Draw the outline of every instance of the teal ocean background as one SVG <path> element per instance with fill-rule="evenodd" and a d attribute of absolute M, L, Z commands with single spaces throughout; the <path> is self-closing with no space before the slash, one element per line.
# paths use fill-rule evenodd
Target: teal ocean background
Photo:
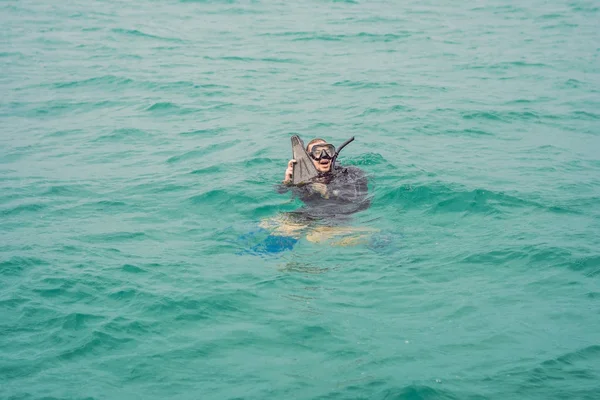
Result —
<path fill-rule="evenodd" d="M 53 2 L 34 0 L 0 2 L 0 399 L 600 399 L 600 4 L 596 1 L 391 1 L 239 1 L 113 0 Z M 290 137 L 295 132 L 306 140 L 321 136 L 338 145 L 351 136 L 357 139 L 340 154 L 340 164 L 358 166 L 368 174 L 372 206 L 346 223 L 349 227 L 378 229 L 369 242 L 343 247 L 300 239 L 293 249 L 274 253 L 250 250 L 261 244 L 260 221 L 297 208 L 302 203 L 274 190 L 291 156 Z"/>

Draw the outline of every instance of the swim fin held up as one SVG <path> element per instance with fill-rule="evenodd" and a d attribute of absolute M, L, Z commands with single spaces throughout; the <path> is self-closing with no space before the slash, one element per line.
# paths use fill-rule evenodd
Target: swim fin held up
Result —
<path fill-rule="evenodd" d="M 319 174 L 306 150 L 302 141 L 297 134 L 291 137 L 293 157 L 296 161 L 296 162 L 293 166 L 292 185 L 300 185 L 308 183 Z"/>

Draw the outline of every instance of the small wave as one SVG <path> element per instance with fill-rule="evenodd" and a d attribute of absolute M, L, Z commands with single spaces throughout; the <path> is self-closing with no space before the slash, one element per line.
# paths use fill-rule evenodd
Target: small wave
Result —
<path fill-rule="evenodd" d="M 70 360 L 90 356 L 90 354 L 98 354 L 117 349 L 126 343 L 134 339 L 130 338 L 119 338 L 109 334 L 99 331 L 94 331 L 92 335 L 81 343 L 72 347 L 62 351 L 57 358 L 64 360 Z"/>
<path fill-rule="evenodd" d="M 591 345 L 576 351 L 564 354 L 556 358 L 543 361 L 539 365 L 529 369 L 515 369 L 502 372 L 504 376 L 510 376 L 521 381 L 518 390 L 521 398 L 567 398 L 596 399 L 598 391 L 596 366 L 600 360 L 600 345 Z M 567 386 L 557 382 L 570 382 Z"/>
<path fill-rule="evenodd" d="M 213 165 L 213 166 L 197 169 L 189 173 L 196 175 L 207 175 L 214 174 L 220 172 L 224 170 L 222 166 L 218 165 Z"/>
<path fill-rule="evenodd" d="M 352 157 L 344 157 L 344 165 L 369 166 L 379 165 L 384 164 L 390 164 L 381 154 L 377 153 L 367 152 L 369 153 L 364 153 L 358 156 Z"/>
<path fill-rule="evenodd" d="M 169 102 L 157 102 L 146 108 L 146 111 L 153 112 L 151 113 L 161 114 L 165 113 L 182 115 L 201 111 L 198 109 L 192 109 L 181 107 L 173 103 Z"/>
<path fill-rule="evenodd" d="M 8 217 L 28 213 L 36 213 L 46 209 L 48 207 L 44 204 L 38 203 L 29 204 L 21 205 L 14 207 L 2 210 L 0 210 L 0 216 L 4 217 Z"/>
<path fill-rule="evenodd" d="M 118 207 L 122 207 L 127 206 L 127 203 L 120 201 L 106 200 L 102 200 L 97 202 L 92 203 L 93 205 L 102 209 Z"/>
<path fill-rule="evenodd" d="M 440 389 L 436 389 L 432 387 L 423 385 L 411 385 L 397 391 L 393 390 L 387 391 L 392 398 L 409 399 L 428 399 L 451 400 L 462 398 L 460 396 L 455 394 L 448 390 Z M 441 380 L 437 381 L 441 383 Z"/>
<path fill-rule="evenodd" d="M 181 155 L 175 156 L 170 157 L 166 162 L 170 164 L 177 163 L 184 161 L 196 159 L 200 159 L 207 154 L 202 150 L 192 150 L 194 151 L 189 151 Z"/>
<path fill-rule="evenodd" d="M 321 34 L 311 34 L 307 36 L 296 37 L 298 38 L 293 39 L 293 41 L 341 41 L 345 39 L 346 35 Z"/>
<path fill-rule="evenodd" d="M 495 266 L 496 265 L 506 265 L 519 260 L 555 268 L 565 268 L 582 273 L 587 277 L 594 278 L 600 275 L 600 257 L 596 256 L 579 257 L 579 258 L 574 257 L 571 251 L 565 249 L 552 246 L 542 245 L 530 245 L 517 248 L 508 248 L 467 255 L 462 261 L 466 263 Z M 532 284 L 537 286 L 537 281 Z"/>
<path fill-rule="evenodd" d="M 569 79 L 565 81 L 562 86 L 564 87 L 573 88 L 580 88 L 583 84 L 582 82 L 576 79 Z"/>
<path fill-rule="evenodd" d="M 501 14 L 510 13 L 508 14 L 517 13 L 522 13 L 527 11 L 525 8 L 519 7 L 512 5 L 504 5 L 500 6 L 492 5 L 493 6 L 484 7 L 480 7 L 476 9 L 485 10 L 492 10 L 494 14 Z"/>
<path fill-rule="evenodd" d="M 46 47 L 51 47 L 55 46 L 60 48 L 61 47 L 70 47 L 74 44 L 67 40 L 59 39 L 55 37 L 53 38 L 47 35 L 41 35 L 34 39 L 34 43 L 38 43 Z M 52 32 L 55 28 L 51 28 L 46 30 L 44 29 L 40 29 L 40 32 Z"/>
<path fill-rule="evenodd" d="M 593 121 L 600 120 L 600 114 L 586 111 L 576 111 L 571 113 L 571 114 L 575 119 L 582 120 L 589 120 Z"/>
<path fill-rule="evenodd" d="M 566 16 L 564 14 L 550 13 L 549 14 L 545 14 L 538 17 L 538 19 L 547 20 L 552 20 L 562 18 Z"/>
<path fill-rule="evenodd" d="M 298 273 L 305 274 L 318 275 L 325 274 L 331 271 L 339 270 L 340 268 L 336 266 L 320 266 L 308 263 L 301 262 L 297 261 L 289 261 L 285 263 L 278 266 L 278 270 L 283 272 L 290 273 Z M 264 285 L 267 282 L 263 281 L 258 284 Z"/>
<path fill-rule="evenodd" d="M 93 193 L 89 191 L 85 185 L 74 184 L 72 185 L 64 184 L 66 185 L 54 185 L 47 188 L 41 195 L 48 196 L 64 196 L 68 197 L 75 196 L 89 196 L 93 194 Z"/>
<path fill-rule="evenodd" d="M 497 112 L 465 112 L 463 113 L 462 114 L 462 118 L 467 119 L 482 119 L 496 121 L 501 121 L 502 119 Z"/>
<path fill-rule="evenodd" d="M 208 136 L 215 136 L 226 131 L 226 129 L 224 128 L 211 128 L 207 129 L 198 129 L 191 131 L 187 131 L 179 133 L 179 135 L 186 136 L 193 136 L 197 135 Z"/>
<path fill-rule="evenodd" d="M 507 70 L 513 68 L 539 68 L 548 67 L 548 65 L 541 63 L 530 63 L 523 61 L 514 61 L 512 62 L 501 62 L 493 64 L 474 64 L 461 65 L 460 69 L 464 70 L 475 69 L 493 70 L 497 69 L 502 70 Z"/>
<path fill-rule="evenodd" d="M 384 23 L 396 24 L 400 24 L 404 22 L 401 18 L 387 15 L 361 15 L 357 16 L 353 16 L 344 18 L 339 21 L 345 23 L 358 23 L 373 24 L 378 25 Z"/>
<path fill-rule="evenodd" d="M 449 129 L 445 131 L 447 133 L 451 135 L 458 135 L 474 137 L 485 136 L 494 136 L 494 134 L 490 132 L 479 129 L 478 129 L 466 128 L 468 129 L 457 130 Z"/>
<path fill-rule="evenodd" d="M 116 55 L 116 58 L 122 60 L 142 60 L 143 58 L 142 56 L 134 54 L 128 53 L 123 53 L 125 54 L 120 54 Z"/>
<path fill-rule="evenodd" d="M 7 299 L 0 299 L 0 308 L 6 311 L 19 311 L 23 305 L 30 301 L 29 299 L 21 297 L 12 297 Z M 0 263 L 0 275 L 4 275 L 2 268 Z"/>
<path fill-rule="evenodd" d="M 94 142 L 111 142 L 115 141 L 128 142 L 137 142 L 141 139 L 148 139 L 151 135 L 147 132 L 139 129 L 131 128 L 122 128 L 114 130 L 109 134 L 102 135 L 95 139 Z"/>
<path fill-rule="evenodd" d="M 221 10 L 216 11 L 213 13 L 218 14 L 243 15 L 258 15 L 263 14 L 266 12 L 262 10 L 257 8 L 247 7 L 231 7 Z"/>
<path fill-rule="evenodd" d="M 192 204 L 199 207 L 203 210 L 211 210 L 212 213 L 216 212 L 220 212 L 224 210 L 237 209 L 239 213 L 243 212 L 248 209 L 254 210 L 254 206 L 258 200 L 256 197 L 245 195 L 239 192 L 216 189 L 204 193 L 189 197 L 188 201 Z M 213 246 L 206 249 L 207 253 L 220 252 L 218 247 Z"/>
<path fill-rule="evenodd" d="M 178 163 L 189 160 L 199 159 L 209 154 L 233 147 L 243 142 L 237 138 L 236 140 L 213 144 L 204 148 L 200 150 L 195 150 L 189 151 L 181 155 L 175 156 L 170 157 L 166 162 L 170 164 Z"/>
<path fill-rule="evenodd" d="M 32 289 L 32 291 L 41 297 L 46 298 L 52 298 L 64 296 L 69 294 L 69 290 L 73 285 L 73 281 L 66 281 L 63 279 L 47 279 L 49 278 L 43 280 L 44 287 L 37 287 Z"/>
<path fill-rule="evenodd" d="M 568 353 L 558 357 L 554 360 L 549 360 L 542 363 L 542 366 L 552 366 L 560 364 L 568 365 L 572 365 L 580 361 L 588 361 L 595 360 L 600 361 L 600 345 L 591 345 L 576 351 Z"/>
<path fill-rule="evenodd" d="M 111 30 L 111 32 L 128 36 L 139 37 L 143 38 L 154 39 L 162 41 L 176 42 L 180 43 L 184 43 L 185 41 L 181 39 L 177 38 L 172 38 L 159 36 L 146 33 L 140 31 L 135 29 L 132 30 L 117 28 Z"/>
<path fill-rule="evenodd" d="M 109 233 L 97 234 L 91 235 L 87 235 L 78 239 L 88 242 L 101 243 L 120 242 L 132 240 L 147 240 L 149 236 L 142 232 L 113 232 Z"/>
<path fill-rule="evenodd" d="M 462 112 L 461 115 L 463 119 L 472 120 L 477 120 L 498 121 L 508 123 L 516 121 L 525 121 L 549 119 L 555 120 L 561 117 L 549 114 L 541 114 L 531 111 L 508 111 L 504 112 L 492 111 L 469 111 L 467 112 Z"/>
<path fill-rule="evenodd" d="M 182 3 L 192 3 L 211 4 L 236 4 L 237 0 L 178 0 Z"/>
<path fill-rule="evenodd" d="M 561 22 L 561 23 L 544 26 L 540 29 L 543 30 L 549 30 L 556 29 L 561 30 L 561 33 L 564 34 L 565 28 L 576 28 L 580 25 L 573 23 L 565 22 Z"/>
<path fill-rule="evenodd" d="M 310 341 L 328 340 L 332 335 L 331 330 L 318 325 L 303 325 L 295 329 L 291 329 L 286 332 L 286 336 L 291 340 L 295 340 L 304 343 Z"/>
<path fill-rule="evenodd" d="M 25 55 L 19 52 L 0 52 L 0 58 L 3 58 L 14 57 L 18 59 L 24 59 L 26 58 Z"/>
<path fill-rule="evenodd" d="M 158 184 L 149 192 L 154 193 L 173 193 L 185 191 L 190 190 L 190 187 L 187 185 L 181 185 L 173 183 L 166 183 L 164 184 Z"/>
<path fill-rule="evenodd" d="M 71 313 L 63 318 L 63 322 L 62 327 L 67 330 L 79 330 L 88 329 L 92 326 L 96 325 L 101 322 L 105 320 L 105 317 L 97 315 L 82 313 Z"/>
<path fill-rule="evenodd" d="M 592 278 L 596 277 L 600 275 L 600 256 L 587 256 L 585 257 L 581 257 L 569 263 L 569 268 L 572 270 L 582 272 L 588 277 Z"/>
<path fill-rule="evenodd" d="M 143 273 L 147 272 L 146 270 L 142 268 L 132 264 L 124 264 L 121 268 L 122 271 L 125 272 L 135 274 Z"/>
<path fill-rule="evenodd" d="M 457 400 L 463 398 L 471 398 L 471 397 L 463 397 L 448 390 L 438 388 L 436 389 L 430 386 L 413 384 L 405 387 L 394 387 L 384 380 L 379 379 L 375 377 L 362 377 L 354 380 L 340 382 L 337 384 L 338 390 L 343 389 L 357 395 L 352 397 L 362 398 L 361 393 L 369 394 L 367 398 L 388 399 L 395 399 L 418 400 L 422 399 L 441 400 Z M 438 384 L 442 381 L 438 379 Z M 480 398 L 476 395 L 474 398 Z"/>
<path fill-rule="evenodd" d="M 26 156 L 27 155 L 21 152 L 13 152 L 4 155 L 0 155 L 0 163 L 9 163 L 17 161 Z"/>
<path fill-rule="evenodd" d="M 531 62 L 521 61 L 513 61 L 509 62 L 501 62 L 490 66 L 491 68 L 495 68 L 506 69 L 514 67 L 522 67 L 535 68 L 548 67 L 548 65 L 547 64 Z"/>
<path fill-rule="evenodd" d="M 59 252 L 66 255 L 81 255 L 85 253 L 85 248 L 77 246 L 65 245 L 63 245 L 59 247 Z"/>
<path fill-rule="evenodd" d="M 240 312 L 244 309 L 244 305 L 257 296 L 246 291 L 235 291 L 235 293 L 224 293 L 205 296 L 200 300 L 193 298 L 174 298 L 164 297 L 148 306 L 148 310 L 164 315 L 169 315 L 173 316 L 175 320 L 203 320 L 233 314 Z"/>
<path fill-rule="evenodd" d="M 136 298 L 137 297 L 139 293 L 137 289 L 131 288 L 118 288 L 108 293 L 108 297 L 115 300 L 121 301 L 121 302 Z"/>
<path fill-rule="evenodd" d="M 13 275 L 17 275 L 29 268 L 36 266 L 49 265 L 49 263 L 41 259 L 32 257 L 21 257 L 15 256 L 5 261 L 0 262 L 0 275 L 4 276 Z"/>
<path fill-rule="evenodd" d="M 0 364 L 0 374 L 3 378 L 3 383 L 8 382 L 13 379 L 23 379 L 24 377 L 33 376 L 41 371 L 43 368 L 40 362 L 32 363 L 18 362 L 3 360 L 2 364 Z M 18 394 L 20 395 L 13 396 L 6 398 L 11 400 L 16 399 L 22 399 L 37 398 L 32 394 L 24 391 Z M 56 398 L 46 397 L 49 400 L 56 400 Z"/>
<path fill-rule="evenodd" d="M 64 130 L 60 130 L 50 133 L 45 137 L 62 137 L 74 135 L 79 135 L 84 133 L 84 131 L 80 129 L 68 129 Z"/>
<path fill-rule="evenodd" d="M 536 101 L 538 100 L 521 99 L 518 99 L 514 100 L 507 101 L 503 104 L 508 105 L 524 105 L 534 103 L 538 102 Z"/>
<path fill-rule="evenodd" d="M 103 330 L 110 334 L 127 338 L 139 336 L 141 334 L 145 334 L 154 332 L 152 323 L 135 319 L 136 320 L 125 317 L 119 316 L 109 321 L 103 326 Z"/>
<path fill-rule="evenodd" d="M 391 113 L 404 112 L 408 112 L 414 110 L 407 106 L 398 104 L 384 109 L 382 108 L 369 108 L 365 110 L 360 114 L 356 116 L 358 118 L 367 117 L 365 116 L 374 115 Z"/>
<path fill-rule="evenodd" d="M 10 175 L 16 174 L 17 170 L 15 169 L 3 168 L 0 169 L 0 173 L 4 176 L 0 181 L 1 182 L 15 181 L 19 179 L 18 178 L 10 177 Z M 3 194 L 0 198 L 0 202 L 9 199 L 13 199 L 21 197 L 19 195 L 13 194 L 9 195 Z"/>
<path fill-rule="evenodd" d="M 355 34 L 334 34 L 305 32 L 301 33 L 300 32 L 290 35 L 295 37 L 292 41 L 334 41 L 355 40 L 357 39 L 363 42 L 391 42 L 410 37 L 411 33 L 407 32 L 397 33 L 387 33 L 383 34 L 375 33 L 362 32 Z"/>
<path fill-rule="evenodd" d="M 115 75 L 106 75 L 104 76 L 91 78 L 82 80 L 78 80 L 67 82 L 55 83 L 51 85 L 57 89 L 75 88 L 92 87 L 110 85 L 125 85 L 133 82 L 133 80 L 128 78 L 113 76 Z"/>
<path fill-rule="evenodd" d="M 483 190 L 473 190 L 473 191 L 454 193 L 447 199 L 441 200 L 430 209 L 431 212 L 436 213 L 441 213 L 454 212 L 465 213 L 463 212 L 474 213 L 497 214 L 501 212 L 489 203 L 492 201 L 497 200 L 503 196 L 495 193 Z"/>
<path fill-rule="evenodd" d="M 263 33 L 258 35 L 258 36 L 279 37 L 299 36 L 303 36 L 310 35 L 314 32 L 306 31 L 289 31 L 285 31 L 272 33 L 273 32 Z"/>
<path fill-rule="evenodd" d="M 291 64 L 299 64 L 303 63 L 298 59 L 292 58 L 279 58 L 275 57 L 259 58 L 248 57 L 232 56 L 225 56 L 223 57 L 217 58 L 221 60 L 231 61 L 254 62 L 282 63 Z M 204 58 L 211 59 L 215 58 L 206 57 Z"/>
<path fill-rule="evenodd" d="M 544 210 L 555 213 L 579 213 L 571 208 L 560 207 L 553 205 L 544 205 L 532 200 L 525 199 L 504 193 L 481 189 L 468 190 L 460 186 L 437 183 L 417 186 L 409 185 L 389 190 L 381 196 L 382 203 L 394 202 L 408 209 L 413 208 L 424 208 L 433 213 L 452 213 L 456 212 L 465 213 L 483 213 L 501 218 L 512 209 L 527 207 Z"/>
<path fill-rule="evenodd" d="M 57 211 L 59 213 L 68 214 L 76 210 L 91 210 L 98 211 L 115 212 L 119 209 L 131 206 L 129 204 L 121 201 L 111 200 L 101 200 L 99 201 L 89 201 L 84 203 L 76 204 L 70 207 L 68 206 Z M 97 197 L 95 194 L 90 197 Z"/>
<path fill-rule="evenodd" d="M 488 251 L 481 253 L 471 254 L 465 257 L 462 261 L 465 263 L 481 265 L 489 265 L 493 266 L 500 265 L 505 265 L 516 260 L 526 259 L 529 255 L 527 251 L 510 249 L 505 249 L 501 250 Z"/>
<path fill-rule="evenodd" d="M 96 111 L 103 108 L 108 108 L 122 105 L 122 103 L 115 101 L 107 101 L 87 102 L 52 101 L 46 102 L 42 104 L 37 104 L 34 108 L 30 108 L 28 103 L 26 110 L 19 110 L 14 114 L 26 117 L 45 117 L 60 116 L 66 114 L 74 114 L 81 112 Z"/>
<path fill-rule="evenodd" d="M 240 162 L 243 166 L 247 168 L 250 167 L 255 168 L 268 166 L 273 164 L 275 160 L 274 160 L 270 158 L 264 158 L 258 157 L 256 158 L 252 158 L 248 160 L 244 160 Z"/>
<path fill-rule="evenodd" d="M 207 89 L 203 92 L 203 96 L 209 96 L 224 95 L 226 92 L 223 91 L 223 89 L 230 89 L 230 86 L 226 85 L 214 84 L 198 84 L 191 81 L 177 81 L 173 82 L 148 82 L 147 85 L 150 88 L 155 88 L 161 90 L 178 92 L 182 89 Z"/>
<path fill-rule="evenodd" d="M 342 81 L 334 82 L 333 86 L 339 86 L 352 87 L 369 89 L 384 88 L 393 87 L 397 87 L 400 85 L 396 82 L 370 82 L 360 81 L 344 80 Z"/>
<path fill-rule="evenodd" d="M 593 2 L 590 2 L 588 6 L 588 4 L 581 4 L 578 2 L 576 3 L 574 2 L 570 4 L 571 10 L 577 12 L 581 12 L 585 14 L 591 14 L 595 13 L 600 12 L 600 7 L 594 6 L 592 6 Z"/>
<path fill-rule="evenodd" d="M 189 199 L 192 203 L 205 205 L 208 204 L 218 205 L 222 207 L 228 207 L 237 204 L 252 204 L 256 202 L 256 199 L 249 196 L 247 196 L 237 193 L 230 193 L 224 190 L 215 189 L 202 194 L 190 197 Z"/>
<path fill-rule="evenodd" d="M 399 33 L 399 34 L 395 33 L 377 34 L 365 32 L 362 32 L 353 36 L 357 37 L 370 39 L 367 41 L 378 42 L 389 42 L 410 37 L 412 33 L 408 32 Z"/>

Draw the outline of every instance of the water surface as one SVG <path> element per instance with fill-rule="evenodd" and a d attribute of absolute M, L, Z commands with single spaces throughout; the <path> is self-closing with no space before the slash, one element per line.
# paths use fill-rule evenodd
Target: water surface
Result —
<path fill-rule="evenodd" d="M 388 0 L 364 1 L 74 1 L 63 3 L 9 0 L 1 3 L 0 121 L 0 397 L 11 399 L 167 399 L 293 399 L 421 399 L 598 398 L 600 394 L 600 112 L 600 7 L 593 1 L 396 2 Z M 370 175 L 371 208 L 354 216 L 349 226 L 381 230 L 370 243 L 344 247 L 301 239 L 291 251 L 264 254 L 248 251 L 262 239 L 256 232 L 259 221 L 296 209 L 301 203 L 275 191 L 291 153 L 289 138 L 294 131 L 306 139 L 322 136 L 338 145 L 353 134 L 358 139 L 344 150 L 339 162 L 360 167 Z"/>

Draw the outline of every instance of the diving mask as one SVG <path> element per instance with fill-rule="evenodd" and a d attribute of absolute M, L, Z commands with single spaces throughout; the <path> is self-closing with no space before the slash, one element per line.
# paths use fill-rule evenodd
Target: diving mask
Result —
<path fill-rule="evenodd" d="M 314 144 L 311 150 L 310 155 L 315 161 L 319 161 L 323 158 L 333 159 L 336 153 L 335 148 L 332 144 Z"/>

